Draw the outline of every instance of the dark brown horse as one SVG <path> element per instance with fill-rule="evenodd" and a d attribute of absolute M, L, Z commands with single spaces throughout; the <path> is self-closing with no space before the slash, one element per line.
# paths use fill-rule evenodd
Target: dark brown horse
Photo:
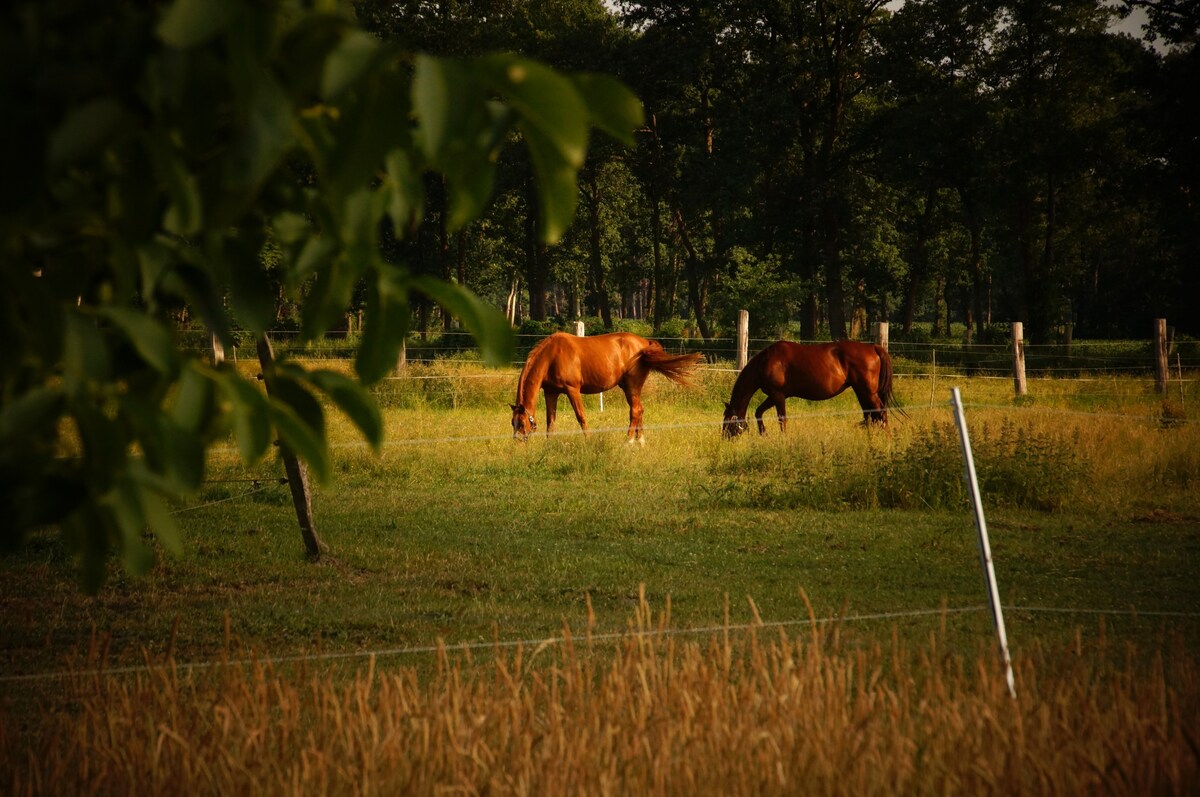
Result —
<path fill-rule="evenodd" d="M 620 386 L 629 405 L 629 440 L 643 440 L 641 390 L 651 371 L 661 373 L 673 381 L 686 384 L 688 375 L 703 357 L 699 354 L 668 355 L 659 343 L 628 333 L 619 332 L 589 337 L 580 337 L 564 333 L 555 333 L 537 344 L 529 354 L 518 381 L 515 404 L 511 405 L 514 437 L 524 439 L 537 428 L 534 413 L 539 389 L 545 393 L 547 435 L 554 429 L 558 397 L 565 392 L 583 431 L 588 429 L 582 402 L 582 394 L 600 393 L 615 386 Z"/>
<path fill-rule="evenodd" d="M 755 355 L 740 372 L 734 384 L 730 401 L 725 404 L 723 434 L 727 437 L 737 436 L 748 429 L 746 414 L 751 397 L 760 389 L 767 397 L 757 408 L 755 414 L 760 434 L 765 433 L 763 414 L 772 406 L 776 410 L 781 431 L 786 431 L 786 398 L 793 397 L 814 400 L 830 399 L 849 388 L 853 390 L 863 411 L 864 423 L 875 422 L 886 426 L 889 403 L 893 403 L 892 386 L 892 363 L 886 350 L 877 345 L 847 341 L 809 345 L 778 341 Z"/>

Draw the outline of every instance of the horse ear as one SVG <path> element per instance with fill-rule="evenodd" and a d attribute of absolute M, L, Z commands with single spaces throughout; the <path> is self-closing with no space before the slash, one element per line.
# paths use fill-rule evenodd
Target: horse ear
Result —
<path fill-rule="evenodd" d="M 724 408 L 727 413 L 731 410 L 731 406 L 729 402 L 725 402 L 727 403 L 724 403 Z"/>
<path fill-rule="evenodd" d="M 518 411 L 518 405 L 514 404 L 510 404 L 510 409 L 515 412 Z"/>

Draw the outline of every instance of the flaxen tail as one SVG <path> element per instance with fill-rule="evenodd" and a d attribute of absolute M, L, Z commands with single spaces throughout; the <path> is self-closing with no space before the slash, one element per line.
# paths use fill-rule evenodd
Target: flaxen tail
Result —
<path fill-rule="evenodd" d="M 640 355 L 641 362 L 651 370 L 662 374 L 674 382 L 685 385 L 691 385 L 690 376 L 704 358 L 703 354 L 697 353 L 678 355 L 672 355 L 665 352 L 657 342 L 652 342 L 651 346 L 643 350 Z"/>

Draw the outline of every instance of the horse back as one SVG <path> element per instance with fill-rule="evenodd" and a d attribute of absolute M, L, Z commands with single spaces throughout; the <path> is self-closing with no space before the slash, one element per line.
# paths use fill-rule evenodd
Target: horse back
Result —
<path fill-rule="evenodd" d="M 546 361 L 546 377 L 543 383 L 555 388 L 578 387 L 585 393 L 599 392 L 614 387 L 640 353 L 651 346 L 651 342 L 631 333 L 620 332 L 584 337 L 558 332 L 549 337 L 541 352 Z"/>

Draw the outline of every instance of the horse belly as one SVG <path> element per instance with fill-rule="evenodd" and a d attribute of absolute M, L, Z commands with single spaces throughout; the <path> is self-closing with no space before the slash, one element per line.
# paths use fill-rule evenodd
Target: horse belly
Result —
<path fill-rule="evenodd" d="M 787 396 L 814 401 L 830 399 L 844 391 L 848 385 L 845 371 L 839 367 L 820 367 L 816 368 L 794 369 L 789 373 L 784 391 Z"/>

